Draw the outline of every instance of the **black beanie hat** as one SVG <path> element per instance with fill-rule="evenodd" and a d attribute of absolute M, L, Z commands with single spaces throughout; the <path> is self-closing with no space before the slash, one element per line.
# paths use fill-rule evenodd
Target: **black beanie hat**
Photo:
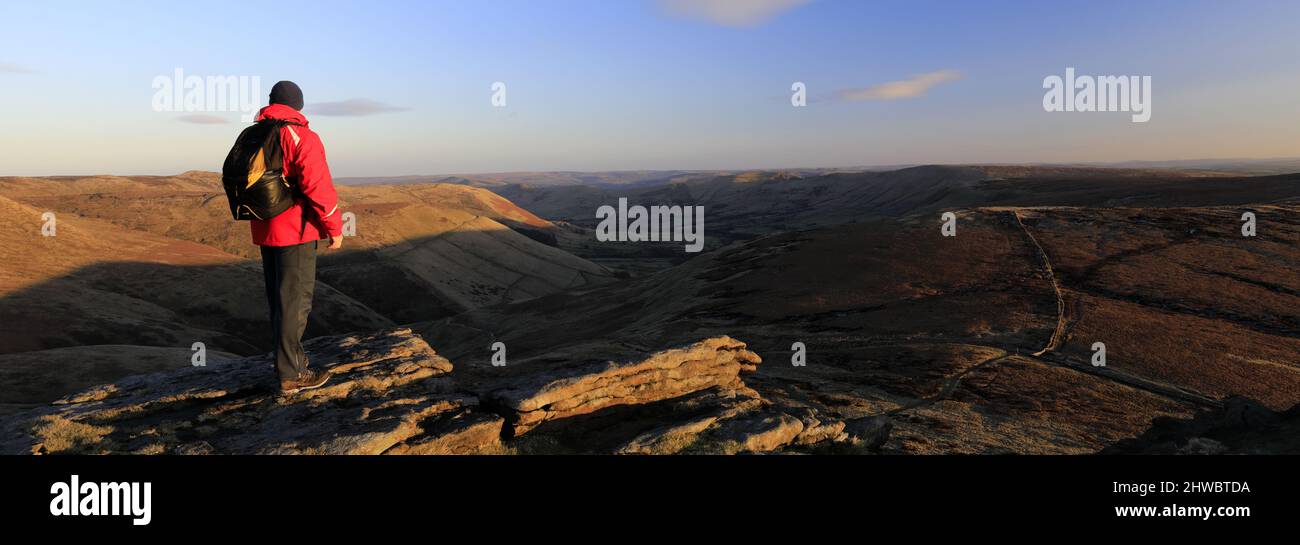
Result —
<path fill-rule="evenodd" d="M 289 106 L 297 110 L 302 110 L 304 106 L 303 92 L 298 85 L 290 81 L 280 81 L 274 85 L 270 93 L 269 104 L 281 104 Z"/>

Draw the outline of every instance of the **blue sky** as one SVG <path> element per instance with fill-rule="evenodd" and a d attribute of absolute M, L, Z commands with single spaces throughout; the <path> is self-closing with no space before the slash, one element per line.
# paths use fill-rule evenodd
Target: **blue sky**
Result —
<path fill-rule="evenodd" d="M 153 111 L 153 80 L 181 67 L 188 76 L 259 75 L 263 102 L 275 80 L 292 79 L 305 89 L 312 126 L 323 136 L 335 176 L 351 176 L 549 170 L 716 169 L 980 162 L 1067 162 L 1300 156 L 1300 61 L 1295 43 L 1300 3 L 1287 1 L 1093 0 L 1089 2 L 886 0 L 537 0 L 380 2 L 30 2 L 6 5 L 0 26 L 0 175 L 165 174 L 194 169 L 217 170 L 241 125 L 237 114 L 211 113 L 204 123 L 185 122 L 185 113 Z M 1153 76 L 1152 121 L 1132 124 L 1124 113 L 1050 113 L 1042 110 L 1043 77 L 1063 74 L 1067 66 L 1083 74 Z M 843 100 L 838 93 L 936 73 L 959 75 L 895 100 Z M 393 109 L 370 115 L 310 115 L 312 106 L 358 99 Z M 805 109 L 790 106 L 790 86 L 804 81 L 811 101 Z M 507 107 L 491 107 L 491 84 L 507 84 Z"/>

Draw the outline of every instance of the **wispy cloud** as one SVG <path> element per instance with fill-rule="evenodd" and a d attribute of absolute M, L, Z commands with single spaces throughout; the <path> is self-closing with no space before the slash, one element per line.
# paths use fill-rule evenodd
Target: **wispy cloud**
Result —
<path fill-rule="evenodd" d="M 186 115 L 178 116 L 176 120 L 186 123 L 206 125 L 217 124 L 224 124 L 229 123 L 229 120 L 220 116 L 205 114 L 188 114 Z"/>
<path fill-rule="evenodd" d="M 331 102 L 313 103 L 307 107 L 308 113 L 325 116 L 365 116 L 393 112 L 406 111 L 410 108 L 389 105 L 378 101 L 362 98 L 356 98 L 341 101 Z"/>
<path fill-rule="evenodd" d="M 708 22 L 719 25 L 731 27 L 752 27 L 761 25 L 781 14 L 802 5 L 809 3 L 813 0 L 659 0 L 660 7 L 667 13 L 677 17 Z"/>
<path fill-rule="evenodd" d="M 22 66 L 9 63 L 0 63 L 0 73 L 15 74 L 36 74 L 38 71 Z"/>
<path fill-rule="evenodd" d="M 844 101 L 894 100 L 912 98 L 922 96 L 930 89 L 938 85 L 960 79 L 963 75 L 957 70 L 942 70 L 918 75 L 905 80 L 895 81 L 867 87 L 844 89 L 837 92 L 837 98 Z"/>

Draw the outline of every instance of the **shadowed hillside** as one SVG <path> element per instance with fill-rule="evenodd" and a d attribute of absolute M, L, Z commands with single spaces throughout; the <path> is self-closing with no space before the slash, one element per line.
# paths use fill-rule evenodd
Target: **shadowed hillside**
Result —
<path fill-rule="evenodd" d="M 487 190 L 451 185 L 340 187 L 343 211 L 355 214 L 356 236 L 349 236 L 343 252 L 322 254 L 318 276 L 327 286 L 316 302 L 330 306 L 333 287 L 370 309 L 376 317 L 328 332 L 359 330 L 461 312 L 484 305 L 521 300 L 612 280 L 613 272 L 553 247 L 557 227 Z M 232 263 L 229 279 L 202 284 L 153 278 L 148 288 L 175 284 L 206 292 L 228 291 L 254 280 L 240 258 L 259 260 L 246 223 L 231 221 L 217 174 L 195 172 L 173 177 L 0 178 L 0 199 L 5 199 L 14 217 L 26 218 L 4 234 L 11 250 L 25 254 L 30 249 L 47 246 L 51 256 L 45 260 L 25 260 L 22 266 L 30 278 L 49 278 L 72 267 L 98 261 L 150 261 L 216 258 Z M 40 238 L 41 213 L 55 211 L 68 227 L 59 233 L 80 241 L 74 250 L 56 250 L 66 238 Z M 139 245 L 118 251 L 117 238 L 138 239 L 176 245 L 176 258 Z M 116 296 L 120 280 L 103 290 Z M 104 243 L 89 243 L 89 237 L 101 237 Z"/>

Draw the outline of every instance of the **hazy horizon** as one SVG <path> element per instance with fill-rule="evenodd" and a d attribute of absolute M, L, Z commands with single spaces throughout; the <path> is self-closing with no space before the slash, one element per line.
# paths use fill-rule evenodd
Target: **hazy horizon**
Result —
<path fill-rule="evenodd" d="M 930 166 L 1004 166 L 1110 168 L 1196 169 L 1211 166 L 1224 166 L 1228 163 L 1268 164 L 1274 162 L 1300 162 L 1300 156 L 1255 158 L 1239 157 L 1216 157 L 1197 159 L 1142 159 L 1110 162 L 1106 161 L 1096 162 L 1073 161 L 1051 162 L 965 162 L 958 163 L 924 162 L 904 164 L 841 165 L 835 166 L 789 166 L 692 169 L 676 168 L 621 168 L 598 170 L 557 169 L 553 170 L 534 169 L 463 172 L 436 172 L 414 173 L 334 175 L 337 180 L 377 178 L 389 179 L 466 176 L 500 176 L 516 174 L 582 174 L 694 172 L 698 173 L 763 172 L 802 170 L 849 171 L 860 170 L 874 170 L 885 171 Z M 176 176 L 191 172 L 220 172 L 220 168 L 190 168 L 177 171 L 141 172 L 86 172 L 10 173 L 0 172 L 0 177 L 32 177 L 36 178 L 59 177 L 125 176 Z"/>

